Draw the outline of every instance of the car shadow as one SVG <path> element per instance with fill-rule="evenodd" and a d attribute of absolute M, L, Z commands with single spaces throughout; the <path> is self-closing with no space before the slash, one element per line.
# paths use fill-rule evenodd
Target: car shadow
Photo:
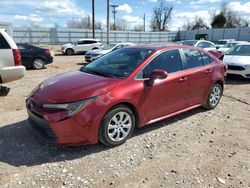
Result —
<path fill-rule="evenodd" d="M 241 85 L 250 84 L 250 79 L 243 78 L 238 76 L 233 75 L 229 75 L 226 77 L 225 84 L 228 85 Z"/>
<path fill-rule="evenodd" d="M 45 142 L 38 139 L 29 128 L 27 119 L 20 122 L 11 124 L 0 128 L 0 162 L 6 163 L 17 167 L 22 166 L 29 166 L 40 165 L 40 164 L 56 162 L 81 158 L 92 154 L 102 152 L 106 150 L 113 149 L 100 144 L 83 146 L 79 147 L 71 147 L 61 146 L 53 144 L 49 144 Z M 164 126 L 169 126 L 174 123 L 196 114 L 204 112 L 204 109 L 198 108 L 182 114 L 169 119 L 152 124 L 135 130 L 133 137 L 136 137 L 149 132 L 160 128 Z"/>

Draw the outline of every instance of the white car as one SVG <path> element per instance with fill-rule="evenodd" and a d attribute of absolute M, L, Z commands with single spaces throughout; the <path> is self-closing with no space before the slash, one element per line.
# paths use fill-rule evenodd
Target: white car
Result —
<path fill-rule="evenodd" d="M 183 40 L 185 41 L 181 41 L 177 43 L 181 45 L 192 46 L 202 48 L 207 51 L 216 51 L 216 47 L 215 47 L 214 43 L 210 42 L 211 41 L 201 40 Z"/>
<path fill-rule="evenodd" d="M 224 54 L 232 47 L 237 44 L 246 43 L 248 42 L 246 41 L 233 41 L 235 42 L 230 42 L 221 47 L 217 50 L 219 53 Z"/>
<path fill-rule="evenodd" d="M 84 52 L 102 47 L 103 44 L 98 40 L 94 39 L 81 39 L 73 43 L 69 43 L 62 46 L 61 50 L 63 54 L 72 55 L 76 53 Z"/>
<path fill-rule="evenodd" d="M 250 78 L 250 43 L 246 43 L 244 44 L 238 44 L 232 47 L 225 55 L 223 61 L 223 63 L 227 65 L 228 67 L 227 74 L 239 75 L 245 78 Z"/>
<path fill-rule="evenodd" d="M 109 44 L 108 44 L 100 49 L 97 49 L 91 50 L 87 52 L 86 51 L 85 57 L 85 61 L 89 62 L 93 61 L 98 58 L 105 54 L 110 53 L 108 52 L 114 51 L 121 48 L 128 46 L 131 46 L 135 44 L 131 43 L 111 43 Z"/>
<path fill-rule="evenodd" d="M 216 49 L 217 48 L 218 49 L 222 47 L 224 47 L 222 46 L 230 42 L 234 42 L 236 40 L 234 39 L 221 39 L 215 42 Z"/>
<path fill-rule="evenodd" d="M 25 75 L 26 71 L 26 67 L 22 66 L 20 53 L 17 46 L 11 37 L 6 33 L 4 29 L 0 29 L 0 84 L 10 82 L 21 78 Z M 7 95 L 9 89 L 0 85 L 0 95 Z"/>

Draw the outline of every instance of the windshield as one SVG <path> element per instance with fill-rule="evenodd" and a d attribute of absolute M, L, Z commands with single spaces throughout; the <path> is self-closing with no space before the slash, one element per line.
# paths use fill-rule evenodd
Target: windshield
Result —
<path fill-rule="evenodd" d="M 195 45 L 197 41 L 193 40 L 194 41 L 181 41 L 180 43 L 181 45 L 194 46 Z"/>
<path fill-rule="evenodd" d="M 250 56 L 250 45 L 236 45 L 231 48 L 230 49 L 226 54 L 227 55 L 233 55 L 246 56 Z"/>
<path fill-rule="evenodd" d="M 81 68 L 81 71 L 106 77 L 119 78 L 123 78 L 128 76 L 134 71 L 136 67 L 142 63 L 149 55 L 153 53 L 152 49 L 130 48 L 123 48 L 116 51 L 115 51 L 103 56 L 84 67 Z"/>
<path fill-rule="evenodd" d="M 228 43 L 224 45 L 223 48 L 230 48 L 237 44 L 238 43 Z"/>
<path fill-rule="evenodd" d="M 105 50 L 109 50 L 113 48 L 113 47 L 117 45 L 118 44 L 109 44 L 107 45 L 106 45 L 101 49 Z"/>

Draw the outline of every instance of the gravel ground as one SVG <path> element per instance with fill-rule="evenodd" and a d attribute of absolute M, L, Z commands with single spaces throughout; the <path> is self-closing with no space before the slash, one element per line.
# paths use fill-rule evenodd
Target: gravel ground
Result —
<path fill-rule="evenodd" d="M 37 84 L 54 75 L 71 70 L 77 69 L 85 63 L 82 55 L 69 56 L 56 55 L 53 64 L 48 65 L 46 69 L 40 71 L 28 70 L 26 77 L 20 80 L 5 85 L 12 88 L 8 96 L 0 98 L 0 187 L 37 187 L 41 188 L 54 187 L 138 187 L 142 188 L 157 187 L 250 187 L 250 88 L 250 80 L 228 79 L 225 86 L 225 91 L 221 101 L 217 108 L 211 111 L 206 111 L 200 108 L 140 129 L 136 129 L 132 137 L 124 144 L 115 148 L 108 148 L 100 144 L 74 148 L 50 145 L 40 141 L 32 134 L 27 125 L 27 115 L 24 102 L 27 96 Z"/>

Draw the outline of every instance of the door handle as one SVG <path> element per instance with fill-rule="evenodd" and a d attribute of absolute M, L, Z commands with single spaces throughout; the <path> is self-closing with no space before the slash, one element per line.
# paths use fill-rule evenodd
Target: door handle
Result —
<path fill-rule="evenodd" d="M 211 72 L 211 69 L 208 69 L 204 72 L 207 74 Z"/>
<path fill-rule="evenodd" d="M 185 82 L 188 78 L 189 77 L 182 77 L 178 80 L 181 82 Z"/>

